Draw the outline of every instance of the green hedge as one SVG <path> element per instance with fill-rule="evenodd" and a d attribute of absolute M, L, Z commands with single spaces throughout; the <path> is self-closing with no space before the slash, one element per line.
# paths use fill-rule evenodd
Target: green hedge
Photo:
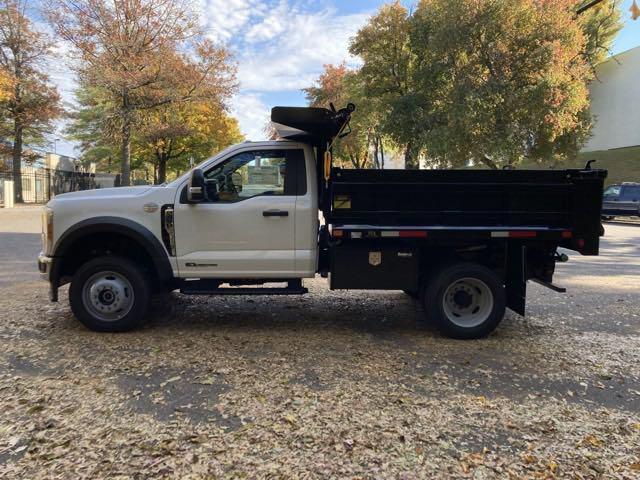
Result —
<path fill-rule="evenodd" d="M 576 165 L 583 165 L 587 160 L 596 159 L 597 161 L 594 166 L 598 168 L 607 169 L 609 173 L 606 183 L 608 184 L 626 182 L 640 182 L 640 146 L 620 149 L 602 151 L 588 152 L 579 154 L 576 160 Z"/>
<path fill-rule="evenodd" d="M 598 161 L 592 167 L 608 170 L 609 174 L 605 184 L 611 184 L 625 182 L 640 182 L 640 146 L 611 150 L 599 151 L 580 153 L 575 160 L 564 163 L 555 165 L 555 168 L 582 168 L 588 160 L 596 159 Z M 544 169 L 549 168 L 548 164 L 536 164 L 526 161 L 517 166 L 520 169 Z"/>

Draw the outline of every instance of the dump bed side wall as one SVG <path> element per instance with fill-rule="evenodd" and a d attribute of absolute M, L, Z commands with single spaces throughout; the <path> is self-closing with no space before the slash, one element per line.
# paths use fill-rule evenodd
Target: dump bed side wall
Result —
<path fill-rule="evenodd" d="M 598 170 L 509 171 L 465 170 L 440 171 L 436 170 L 407 171 L 395 170 L 346 170 L 336 169 L 331 180 L 331 210 L 328 216 L 329 223 L 336 225 L 372 225 L 482 227 L 528 227 L 569 229 L 576 237 L 562 246 L 580 251 L 585 254 L 597 254 L 601 227 L 600 219 L 603 184 L 606 172 Z"/>

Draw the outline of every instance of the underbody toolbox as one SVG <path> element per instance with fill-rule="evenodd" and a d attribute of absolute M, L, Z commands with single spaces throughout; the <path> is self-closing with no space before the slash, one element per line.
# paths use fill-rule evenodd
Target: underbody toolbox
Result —
<path fill-rule="evenodd" d="M 382 248 L 378 245 L 343 245 L 332 248 L 330 283 L 331 289 L 387 289 L 416 290 L 418 283 L 418 271 L 419 261 L 417 251 L 411 248 L 403 248 L 399 246 L 390 246 Z"/>

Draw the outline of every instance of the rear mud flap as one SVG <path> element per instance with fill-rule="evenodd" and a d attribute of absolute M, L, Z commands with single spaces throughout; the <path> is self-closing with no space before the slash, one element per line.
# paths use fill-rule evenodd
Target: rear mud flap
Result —
<path fill-rule="evenodd" d="M 525 316 L 526 306 L 526 296 L 527 286 L 525 272 L 526 247 L 519 245 L 509 245 L 507 248 L 507 255 L 506 276 L 505 280 L 506 288 L 506 295 L 507 307 L 520 315 Z"/>

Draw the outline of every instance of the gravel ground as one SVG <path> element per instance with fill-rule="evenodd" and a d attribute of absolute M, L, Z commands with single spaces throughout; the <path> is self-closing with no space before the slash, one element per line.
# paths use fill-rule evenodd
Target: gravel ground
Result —
<path fill-rule="evenodd" d="M 40 217 L 41 207 L 21 207 L 12 209 L 0 209 L 0 288 L 14 285 L 18 282 L 38 279 L 39 275 L 35 266 L 34 260 L 41 248 L 41 224 Z"/>
<path fill-rule="evenodd" d="M 38 237 L 37 214 L 25 211 L 10 223 L 0 210 L 0 361 L 0 478 L 404 478 L 446 477 L 493 478 L 639 478 L 640 467 L 640 227 L 609 224 L 601 258 L 575 257 L 561 268 L 556 282 L 570 289 L 565 296 L 531 285 L 527 319 L 510 313 L 494 335 L 481 341 L 461 342 L 442 338 L 430 328 L 416 326 L 422 309 L 400 292 L 330 292 L 321 278 L 306 283 L 312 294 L 303 297 L 203 298 L 173 294 L 169 301 L 156 304 L 149 323 L 139 331 L 122 335 L 95 334 L 84 329 L 70 313 L 64 288 L 59 304 L 48 304 L 46 284 L 36 281 L 32 262 L 25 268 L 26 254 Z"/>

